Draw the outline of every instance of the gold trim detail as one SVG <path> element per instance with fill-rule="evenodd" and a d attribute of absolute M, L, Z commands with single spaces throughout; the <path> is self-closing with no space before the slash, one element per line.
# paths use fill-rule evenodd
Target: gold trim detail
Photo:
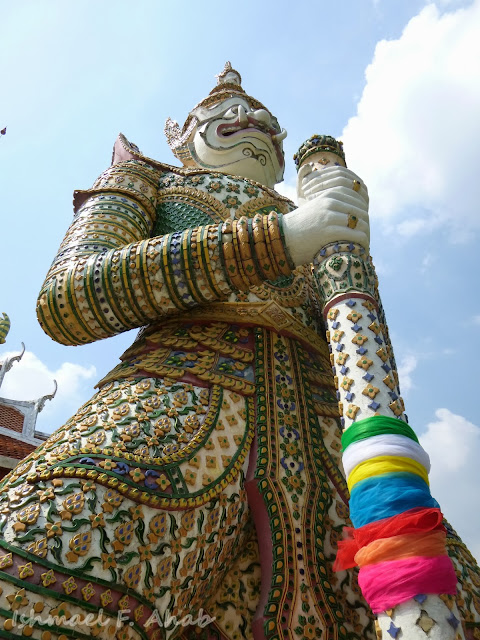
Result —
<path fill-rule="evenodd" d="M 211 303 L 206 307 L 201 307 L 182 314 L 182 321 L 201 320 L 201 321 L 212 320 L 230 322 L 237 324 L 248 324 L 271 329 L 275 331 L 287 332 L 295 338 L 308 343 L 328 359 L 329 355 L 326 341 L 314 331 L 306 326 L 283 308 L 276 301 L 272 300 L 265 303 L 257 302 L 238 303 L 234 302 Z"/>

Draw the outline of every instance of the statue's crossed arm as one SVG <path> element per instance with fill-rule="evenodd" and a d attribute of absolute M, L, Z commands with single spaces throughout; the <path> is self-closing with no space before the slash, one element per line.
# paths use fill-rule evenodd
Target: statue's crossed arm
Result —
<path fill-rule="evenodd" d="M 224 299 L 234 290 L 244 290 L 263 281 L 274 273 L 287 275 L 290 271 L 281 233 L 282 216 L 276 213 L 255 216 L 250 222 L 243 218 L 152 237 L 157 213 L 158 184 L 161 172 L 144 162 L 133 160 L 114 165 L 101 176 L 89 192 L 76 192 L 77 212 L 48 274 L 39 296 L 37 310 L 39 320 L 46 333 L 60 343 L 77 345 L 105 338 L 196 306 Z"/>

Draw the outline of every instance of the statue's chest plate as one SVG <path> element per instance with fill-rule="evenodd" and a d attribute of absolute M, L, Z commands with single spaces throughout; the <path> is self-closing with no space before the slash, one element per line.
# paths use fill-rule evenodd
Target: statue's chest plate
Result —
<path fill-rule="evenodd" d="M 172 171 L 164 174 L 159 181 L 159 189 L 157 201 L 157 219 L 152 235 L 162 235 L 206 225 L 216 224 L 229 219 L 245 216 L 251 218 L 257 213 L 267 214 L 271 211 L 286 214 L 294 208 L 293 203 L 272 190 L 249 180 L 217 173 L 197 172 L 186 175 L 180 175 Z M 233 292 L 229 299 L 229 303 L 263 303 L 267 306 L 274 302 L 290 315 L 295 315 L 302 324 L 309 326 L 314 325 L 314 315 L 310 307 L 309 268 L 301 267 L 290 276 L 281 278 L 274 282 L 266 282 L 261 286 L 252 287 L 248 292 Z"/>
<path fill-rule="evenodd" d="M 218 173 L 199 173 L 183 175 L 170 172 L 163 175 L 159 182 L 159 193 L 157 211 L 157 220 L 153 235 L 159 235 L 220 222 L 230 218 L 253 217 L 257 212 L 266 213 L 273 210 L 284 214 L 293 209 L 293 204 L 272 190 L 248 180 Z"/>

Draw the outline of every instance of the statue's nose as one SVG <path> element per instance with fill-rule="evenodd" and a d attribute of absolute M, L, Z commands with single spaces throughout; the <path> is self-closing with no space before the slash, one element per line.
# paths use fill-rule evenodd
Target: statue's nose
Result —
<path fill-rule="evenodd" d="M 247 127 L 248 125 L 248 120 L 247 115 L 245 109 L 242 105 L 238 105 L 238 116 L 239 122 L 242 127 Z"/>

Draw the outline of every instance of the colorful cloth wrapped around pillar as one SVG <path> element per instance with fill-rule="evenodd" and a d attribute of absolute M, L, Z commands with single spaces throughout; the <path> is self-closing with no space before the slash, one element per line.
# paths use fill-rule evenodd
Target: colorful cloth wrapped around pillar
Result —
<path fill-rule="evenodd" d="M 350 517 L 356 529 L 345 529 L 346 540 L 340 541 L 334 570 L 339 570 L 360 565 L 359 583 L 364 596 L 375 613 L 391 608 L 421 593 L 455 594 L 457 579 L 452 563 L 447 554 L 445 543 L 446 536 L 439 505 L 431 496 L 428 484 L 429 459 L 411 428 L 400 420 L 384 416 L 374 416 L 353 424 L 342 436 L 344 466 L 350 491 Z"/>

